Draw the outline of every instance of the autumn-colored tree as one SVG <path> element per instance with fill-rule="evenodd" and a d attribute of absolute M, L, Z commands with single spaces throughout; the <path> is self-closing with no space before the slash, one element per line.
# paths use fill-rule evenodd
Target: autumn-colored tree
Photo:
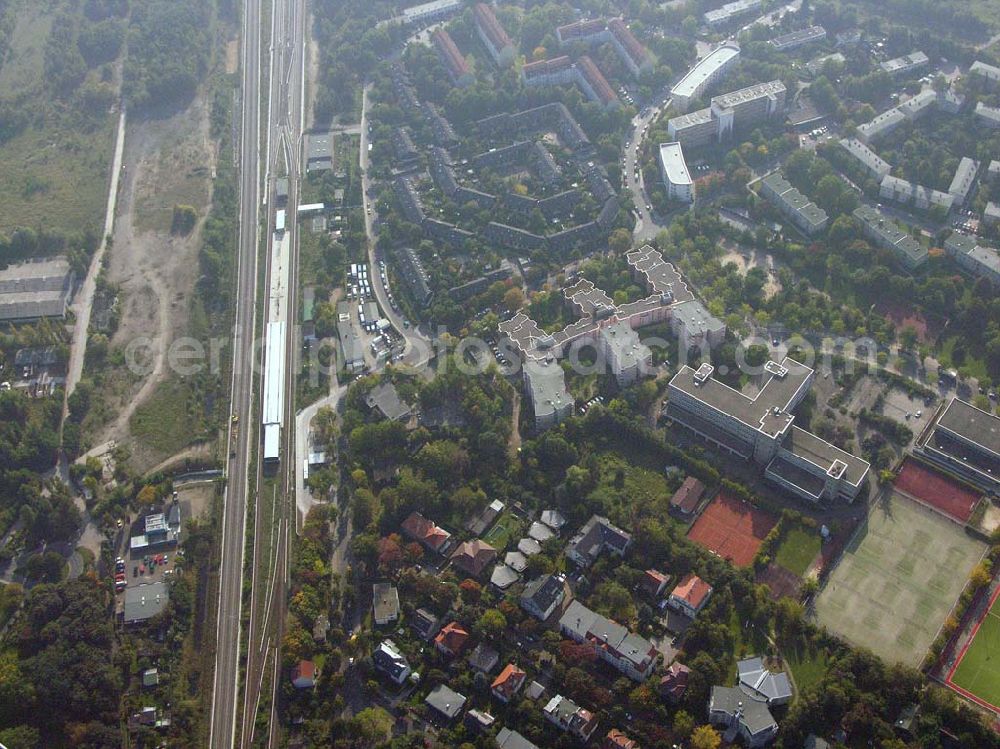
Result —
<path fill-rule="evenodd" d="M 463 600 L 469 602 L 478 602 L 482 594 L 482 588 L 480 584 L 469 578 L 465 578 L 459 585 L 462 595 Z"/>
<path fill-rule="evenodd" d="M 568 640 L 564 640 L 559 643 L 560 660 L 569 667 L 592 662 L 596 659 L 596 654 L 593 647 L 585 643 L 578 643 Z"/>
<path fill-rule="evenodd" d="M 694 749 L 717 749 L 721 744 L 721 737 L 716 729 L 708 725 L 703 725 L 694 729 L 690 737 L 690 746 Z"/>
<path fill-rule="evenodd" d="M 378 553 L 377 559 L 379 568 L 383 574 L 393 574 L 403 565 L 404 559 L 404 554 L 401 539 L 398 534 L 393 533 L 379 540 L 377 545 Z"/>
<path fill-rule="evenodd" d="M 140 511 L 150 508 L 157 501 L 157 493 L 154 486 L 147 484 L 137 493 L 136 501 Z"/>

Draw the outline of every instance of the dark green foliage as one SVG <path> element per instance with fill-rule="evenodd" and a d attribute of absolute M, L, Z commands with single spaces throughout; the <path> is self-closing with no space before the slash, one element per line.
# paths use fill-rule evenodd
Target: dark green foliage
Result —
<path fill-rule="evenodd" d="M 149 0 L 133 9 L 129 32 L 129 55 L 125 70 L 124 91 L 126 98 L 133 106 L 141 108 L 156 105 L 177 105 L 193 96 L 208 67 L 211 41 L 212 5 L 201 0 Z"/>

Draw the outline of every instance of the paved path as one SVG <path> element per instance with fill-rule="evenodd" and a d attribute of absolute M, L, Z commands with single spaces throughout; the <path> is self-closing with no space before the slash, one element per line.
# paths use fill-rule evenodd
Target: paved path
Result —
<path fill-rule="evenodd" d="M 112 235 L 125 141 L 126 114 L 123 108 L 118 119 L 116 142 L 103 233 L 101 242 L 91 261 L 86 278 L 77 295 L 73 308 L 76 318 L 66 379 L 63 418 L 68 414 L 68 398 L 73 392 L 82 375 L 93 299 L 96 288 L 96 281 L 101 269 L 104 255 Z"/>
<path fill-rule="evenodd" d="M 305 483 L 303 466 L 308 458 L 310 445 L 309 436 L 312 420 L 320 409 L 327 406 L 336 410 L 340 398 L 346 391 L 346 385 L 332 384 L 329 394 L 298 412 L 295 419 L 296 465 L 296 504 L 297 514 L 296 531 L 300 532 L 309 509 L 317 503 Z"/>

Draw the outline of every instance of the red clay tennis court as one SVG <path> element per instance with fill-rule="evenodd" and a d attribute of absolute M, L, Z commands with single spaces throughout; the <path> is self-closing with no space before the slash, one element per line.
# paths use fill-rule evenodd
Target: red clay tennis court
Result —
<path fill-rule="evenodd" d="M 904 462 L 897 478 L 894 483 L 895 487 L 921 502 L 942 512 L 963 524 L 968 521 L 980 497 L 978 493 L 915 461 L 908 458 Z"/>
<path fill-rule="evenodd" d="M 764 538 L 778 521 L 772 515 L 749 504 L 721 492 L 705 509 L 690 529 L 688 537 L 738 567 L 749 566 Z"/>

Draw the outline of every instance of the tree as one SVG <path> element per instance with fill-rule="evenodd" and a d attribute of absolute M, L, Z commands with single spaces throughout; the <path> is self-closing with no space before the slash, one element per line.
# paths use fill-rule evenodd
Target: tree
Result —
<path fill-rule="evenodd" d="M 682 709 L 675 714 L 672 725 L 673 731 L 677 734 L 678 738 L 685 739 L 689 737 L 695 728 L 695 720 L 688 712 Z"/>
<path fill-rule="evenodd" d="M 356 736 L 355 745 L 369 747 L 378 746 L 390 738 L 393 724 L 393 720 L 390 714 L 382 708 L 377 706 L 371 706 L 363 709 L 355 715 L 352 721 Z"/>
<path fill-rule="evenodd" d="M 608 245 L 611 250 L 621 255 L 631 249 L 632 243 L 632 237 L 628 230 L 622 228 L 618 228 L 611 233 L 608 239 Z"/>
<path fill-rule="evenodd" d="M 690 739 L 690 744 L 693 749 L 717 749 L 721 744 L 721 737 L 717 731 L 712 727 L 708 725 L 703 725 L 696 728 L 692 733 Z"/>
<path fill-rule="evenodd" d="M 503 297 L 503 305 L 505 309 L 512 312 L 516 311 L 523 307 L 525 302 L 525 298 L 521 289 L 517 286 L 513 286 L 506 291 Z"/>
<path fill-rule="evenodd" d="M 489 609 L 483 613 L 476 625 L 477 632 L 483 637 L 495 640 L 499 639 L 507 626 L 507 621 L 503 613 L 496 609 Z"/>

